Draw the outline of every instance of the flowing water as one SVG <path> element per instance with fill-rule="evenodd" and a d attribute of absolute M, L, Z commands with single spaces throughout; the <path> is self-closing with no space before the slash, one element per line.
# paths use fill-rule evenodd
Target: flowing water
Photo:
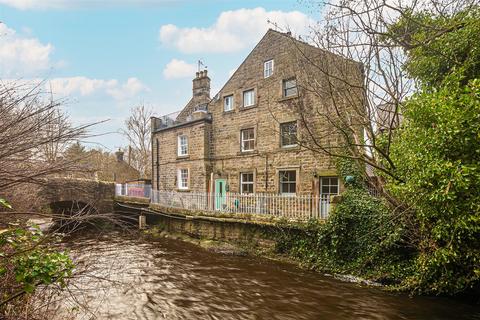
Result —
<path fill-rule="evenodd" d="M 107 233 L 102 235 L 82 235 L 69 240 L 67 244 L 79 266 L 79 270 L 86 269 L 85 273 L 70 286 L 70 297 L 63 300 L 63 308 L 73 307 L 72 296 L 81 306 L 76 319 L 375 319 L 480 319 L 480 311 L 477 307 L 441 298 L 411 297 L 388 293 L 376 288 L 366 288 L 312 272 L 302 270 L 291 265 L 258 258 L 225 255 L 213 253 L 193 245 L 172 239 L 147 240 L 118 233 Z"/>

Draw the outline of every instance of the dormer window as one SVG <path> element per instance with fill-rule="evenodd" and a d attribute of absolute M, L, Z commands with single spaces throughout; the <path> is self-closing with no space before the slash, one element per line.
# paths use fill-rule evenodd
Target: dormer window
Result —
<path fill-rule="evenodd" d="M 265 62 L 264 63 L 264 78 L 267 78 L 273 75 L 274 67 L 274 60 L 272 59 L 273 60 L 269 60 Z"/>

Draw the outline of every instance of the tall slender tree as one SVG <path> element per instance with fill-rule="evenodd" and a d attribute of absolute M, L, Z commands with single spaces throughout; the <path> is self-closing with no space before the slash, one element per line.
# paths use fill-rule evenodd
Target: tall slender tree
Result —
<path fill-rule="evenodd" d="M 130 164 L 140 172 L 141 177 L 148 178 L 151 176 L 151 167 L 150 163 L 151 151 L 151 142 L 150 119 L 153 115 L 153 111 L 143 104 L 132 108 L 130 116 L 125 121 L 125 126 L 121 131 L 128 140 L 129 144 L 129 150 Z"/>

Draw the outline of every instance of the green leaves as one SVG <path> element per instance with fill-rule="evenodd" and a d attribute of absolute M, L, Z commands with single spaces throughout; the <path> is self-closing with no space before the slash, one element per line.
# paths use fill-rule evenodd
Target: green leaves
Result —
<path fill-rule="evenodd" d="M 308 267 L 330 273 L 347 273 L 391 283 L 399 283 L 407 277 L 412 275 L 413 254 L 411 249 L 404 245 L 407 230 L 403 225 L 401 220 L 396 220 L 385 203 L 379 199 L 371 197 L 367 191 L 358 166 L 354 161 L 342 159 L 337 163 L 341 176 L 351 175 L 355 177 L 354 182 L 348 184 L 347 189 L 342 195 L 342 199 L 325 223 L 313 220 L 298 230 L 286 228 L 287 232 L 278 234 L 276 241 L 276 248 L 278 252 L 290 255 Z"/>
<path fill-rule="evenodd" d="M 17 229 L 10 229 L 0 234 L 0 246 L 2 252 L 9 257 L 6 259 L 0 259 L 0 275 L 10 276 L 13 277 L 16 283 L 12 289 L 12 293 L 17 292 L 18 288 L 22 288 L 26 293 L 32 293 L 38 285 L 48 285 L 54 283 L 64 286 L 68 277 L 71 276 L 74 265 L 67 253 L 56 250 L 53 246 L 50 238 L 47 242 L 45 237 L 39 228 L 34 226 L 29 229 L 15 228 Z"/>
<path fill-rule="evenodd" d="M 5 199 L 1 198 L 0 199 L 0 206 L 1 206 L 11 209 L 12 207 Z"/>
<path fill-rule="evenodd" d="M 480 72 L 480 43 L 477 38 L 480 33 L 480 8 L 476 6 L 450 15 L 435 15 L 428 12 L 413 13 L 408 12 L 396 23 L 390 27 L 388 39 L 402 46 L 407 54 L 407 62 L 404 67 L 410 76 L 424 85 L 427 91 L 443 85 L 456 84 L 458 79 L 462 85 L 473 79 L 479 78 Z"/>
<path fill-rule="evenodd" d="M 391 148 L 391 156 L 397 165 L 396 174 L 406 181 L 403 185 L 390 180 L 389 188 L 392 194 L 414 210 L 418 226 L 417 234 L 421 240 L 418 246 L 419 256 L 416 262 L 416 272 L 407 281 L 409 287 L 420 292 L 440 294 L 455 294 L 479 285 L 480 281 L 477 273 L 480 263 L 480 101 L 480 80 L 476 79 L 463 86 L 459 77 L 456 82 L 451 79 L 448 85 L 416 94 L 406 103 L 404 113 L 406 121 L 396 133 L 396 138 Z"/>

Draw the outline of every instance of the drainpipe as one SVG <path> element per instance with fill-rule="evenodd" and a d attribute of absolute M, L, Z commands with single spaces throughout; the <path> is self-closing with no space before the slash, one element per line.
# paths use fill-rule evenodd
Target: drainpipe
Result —
<path fill-rule="evenodd" d="M 154 177 L 154 172 L 155 174 L 154 167 L 154 160 L 153 156 L 154 148 L 154 136 L 152 132 L 151 134 L 151 178 L 152 188 L 154 187 L 153 183 Z M 155 178 L 155 182 L 158 183 L 156 180 Z"/>
<path fill-rule="evenodd" d="M 268 154 L 266 154 L 265 159 L 265 191 L 267 194 L 268 190 Z"/>

